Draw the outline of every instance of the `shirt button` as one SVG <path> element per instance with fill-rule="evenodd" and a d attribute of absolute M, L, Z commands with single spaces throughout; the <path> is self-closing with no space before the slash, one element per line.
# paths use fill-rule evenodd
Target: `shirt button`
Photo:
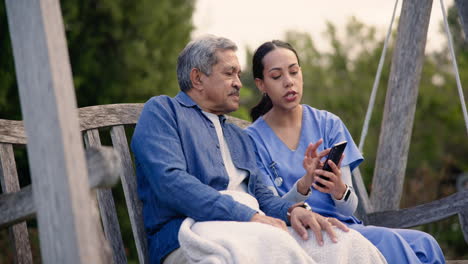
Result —
<path fill-rule="evenodd" d="M 225 166 L 224 162 L 221 162 L 221 165 L 224 166 Z"/>
<path fill-rule="evenodd" d="M 219 150 L 220 147 L 218 143 L 216 146 L 216 148 L 218 148 Z"/>

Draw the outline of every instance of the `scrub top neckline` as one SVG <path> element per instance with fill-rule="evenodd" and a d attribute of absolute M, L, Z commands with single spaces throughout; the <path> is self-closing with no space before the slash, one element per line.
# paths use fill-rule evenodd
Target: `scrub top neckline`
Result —
<path fill-rule="evenodd" d="M 301 144 L 301 142 L 303 139 L 303 134 L 304 124 L 303 126 L 306 116 L 307 112 L 304 105 L 301 105 L 302 109 L 301 127 L 300 132 L 299 139 L 296 146 L 296 149 L 292 149 L 287 146 L 269 125 L 261 115 L 260 118 L 260 119 L 268 130 L 274 135 L 275 141 L 278 141 L 281 146 L 286 149 L 290 152 L 293 152 L 291 153 L 297 152 L 298 148 L 300 148 Z"/>

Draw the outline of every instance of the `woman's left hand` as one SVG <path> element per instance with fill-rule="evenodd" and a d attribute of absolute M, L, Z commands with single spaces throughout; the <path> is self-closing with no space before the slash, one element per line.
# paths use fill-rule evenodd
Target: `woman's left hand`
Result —
<path fill-rule="evenodd" d="M 322 192 L 331 194 L 336 200 L 341 200 L 346 190 L 346 184 L 342 180 L 341 175 L 340 164 L 343 159 L 344 155 L 343 154 L 337 166 L 333 161 L 329 160 L 328 163 L 332 170 L 332 172 L 330 172 L 320 169 L 315 170 L 315 181 L 312 186 L 317 190 Z M 316 184 L 318 182 L 324 185 L 324 187 L 321 187 Z M 330 179 L 328 180 L 324 179 L 319 176 L 321 175 Z"/>

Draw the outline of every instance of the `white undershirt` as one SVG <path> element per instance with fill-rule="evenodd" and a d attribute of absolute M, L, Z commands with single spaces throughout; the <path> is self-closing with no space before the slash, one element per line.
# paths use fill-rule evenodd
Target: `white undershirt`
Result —
<path fill-rule="evenodd" d="M 239 169 L 234 166 L 230 152 L 223 133 L 219 118 L 217 115 L 203 111 L 202 111 L 205 116 L 208 117 L 213 124 L 215 128 L 217 135 L 220 147 L 221 154 L 225 165 L 225 168 L 229 177 L 229 181 L 228 190 L 233 190 L 238 191 L 247 192 L 247 185 L 244 181 L 247 176 L 247 172 L 243 170 Z"/>

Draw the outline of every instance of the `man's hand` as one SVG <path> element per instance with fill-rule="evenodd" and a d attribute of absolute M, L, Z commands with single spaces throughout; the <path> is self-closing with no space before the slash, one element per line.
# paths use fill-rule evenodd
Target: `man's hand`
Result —
<path fill-rule="evenodd" d="M 291 225 L 296 232 L 305 240 L 309 239 L 308 238 L 307 228 L 310 228 L 315 235 L 317 241 L 319 245 L 323 245 L 322 229 L 323 230 L 328 233 L 332 241 L 336 243 L 337 239 L 332 227 L 335 226 L 344 231 L 347 232 L 349 231 L 348 227 L 335 218 L 327 218 L 301 207 L 297 207 L 292 210 L 290 219 Z"/>
<path fill-rule="evenodd" d="M 256 213 L 250 220 L 250 222 L 257 222 L 266 224 L 274 226 L 284 230 L 284 231 L 288 232 L 287 227 L 285 222 L 280 219 L 275 218 L 263 215 Z"/>

